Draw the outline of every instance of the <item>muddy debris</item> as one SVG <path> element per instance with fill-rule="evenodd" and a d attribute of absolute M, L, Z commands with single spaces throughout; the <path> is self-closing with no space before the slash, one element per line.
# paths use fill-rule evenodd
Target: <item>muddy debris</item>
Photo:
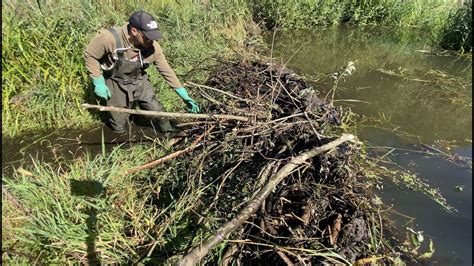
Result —
<path fill-rule="evenodd" d="M 192 88 L 210 103 L 204 107 L 206 113 L 223 113 L 251 117 L 250 122 L 234 121 L 209 121 L 192 125 L 187 130 L 197 135 L 203 134 L 212 125 L 216 125 L 205 138 L 203 148 L 187 155 L 193 167 L 198 169 L 195 175 L 197 184 L 214 184 L 215 188 L 201 197 L 201 209 L 193 210 L 200 215 L 198 224 L 211 232 L 217 230 L 216 224 L 208 223 L 208 218 L 232 219 L 239 215 L 239 211 L 253 198 L 269 179 L 273 175 L 293 158 L 306 151 L 327 144 L 344 133 L 341 125 L 345 118 L 345 111 L 320 97 L 319 92 L 300 77 L 284 66 L 258 62 L 232 62 L 222 60 L 212 71 L 213 74 L 204 85 L 194 84 Z M 345 263 L 353 263 L 370 255 L 383 254 L 389 251 L 382 242 L 370 245 L 374 239 L 381 239 L 377 215 L 378 206 L 374 205 L 370 199 L 371 195 L 364 180 L 364 174 L 356 162 L 361 159 L 360 142 L 346 142 L 324 154 L 317 156 L 298 167 L 273 189 L 249 219 L 225 238 L 227 242 L 218 262 L 228 266 L 234 263 L 244 264 L 303 265 Z M 207 256 L 207 263 L 218 263 L 215 256 Z"/>

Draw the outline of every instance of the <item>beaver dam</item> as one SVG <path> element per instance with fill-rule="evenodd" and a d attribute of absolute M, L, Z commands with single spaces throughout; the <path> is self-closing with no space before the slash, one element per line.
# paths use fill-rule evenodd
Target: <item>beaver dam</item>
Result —
<path fill-rule="evenodd" d="M 68 202 L 57 202 L 56 197 L 69 189 L 65 181 L 44 181 L 44 187 L 53 183 L 66 186 L 47 195 L 53 203 L 36 205 L 49 211 L 35 226 L 42 229 L 36 233 L 26 232 L 30 238 L 39 237 L 44 248 L 61 255 L 76 261 L 93 263 L 97 261 L 138 263 L 145 262 L 190 265 L 198 263 L 230 265 L 252 264 L 291 265 L 338 264 L 392 263 L 399 258 L 399 249 L 385 235 L 387 227 L 381 215 L 381 205 L 373 200 L 371 190 L 372 183 L 361 165 L 366 159 L 360 142 L 345 130 L 350 122 L 351 113 L 320 96 L 318 91 L 287 68 L 266 63 L 246 62 L 232 62 L 219 60 L 218 64 L 209 70 L 212 74 L 205 84 L 189 83 L 207 102 L 201 115 L 212 115 L 204 120 L 191 120 L 180 124 L 189 137 L 175 144 L 169 154 L 150 163 L 105 174 L 87 164 L 81 167 L 97 177 L 106 175 L 107 190 L 99 184 L 96 195 L 105 195 L 106 200 L 95 199 L 91 204 L 80 201 L 74 195 L 85 195 L 89 193 L 74 192 L 71 184 L 71 195 L 67 194 Z M 4 190 L 10 200 L 19 204 L 48 191 L 43 189 L 31 196 L 20 183 L 16 185 L 8 181 L 12 194 Z M 182 178 L 175 187 L 166 187 L 167 178 L 161 183 L 157 181 L 163 173 L 177 165 Z M 53 229 L 47 229 L 49 216 L 55 225 L 60 217 L 50 210 L 59 204 L 75 206 L 60 210 L 61 218 L 72 216 L 71 221 L 64 221 Z M 332 75 L 335 84 L 354 70 L 351 65 Z M 36 184 L 55 176 L 51 175 L 41 179 L 23 169 L 24 178 L 33 177 L 30 183 Z M 80 206 L 88 206 L 87 230 L 78 215 L 82 210 Z M 71 167 L 57 172 L 74 182 L 66 173 L 84 172 Z M 35 207 L 24 211 L 34 216 L 40 210 Z M 137 195 L 128 204 L 124 195 Z M 119 225 L 117 217 L 125 217 L 126 223 Z M 228 119 L 222 119 L 211 114 L 226 114 Z M 187 199 L 179 211 L 177 206 L 183 198 Z M 110 163 L 116 167 L 128 160 Z M 89 235 L 84 246 L 84 230 Z M 137 186 L 137 192 L 129 192 L 132 186 Z M 138 178 L 137 173 L 146 174 L 145 178 Z M 120 181 L 117 176 L 130 176 Z M 106 159 L 99 159 L 100 164 L 107 163 Z"/>
<path fill-rule="evenodd" d="M 347 263 L 390 262 L 389 257 L 393 252 L 384 239 L 379 208 L 372 201 L 367 178 L 358 163 L 363 159 L 360 143 L 351 134 L 345 134 L 341 126 L 348 118 L 344 110 L 319 97 L 318 92 L 301 78 L 285 67 L 262 63 L 220 61 L 219 65 L 212 69 L 212 77 L 203 85 L 190 83 L 210 103 L 203 113 L 229 114 L 247 117 L 248 121 L 229 120 L 197 122 L 186 129 L 189 135 L 198 136 L 192 147 L 193 151 L 185 154 L 183 160 L 188 161 L 189 169 L 196 186 L 213 186 L 200 199 L 200 207 L 195 210 L 198 226 L 207 228 L 208 236 L 196 238 L 183 254 L 174 254 L 171 259 L 181 265 L 191 265 L 205 258 L 208 263 L 225 265 L 254 264 L 308 265 L 326 263 Z M 350 66 L 333 75 L 336 81 L 353 71 Z M 219 245 L 219 256 L 209 252 L 212 248 Z"/>

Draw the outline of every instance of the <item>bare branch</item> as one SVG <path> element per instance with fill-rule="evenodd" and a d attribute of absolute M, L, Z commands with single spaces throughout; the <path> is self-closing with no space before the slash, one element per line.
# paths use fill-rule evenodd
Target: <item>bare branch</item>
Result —
<path fill-rule="evenodd" d="M 142 170 L 151 168 L 156 166 L 167 161 L 169 161 L 179 156 L 180 155 L 191 151 L 198 147 L 199 142 L 216 126 L 212 125 L 207 131 L 196 139 L 191 145 L 186 148 L 182 150 L 177 151 L 166 156 L 148 163 L 140 166 L 135 167 L 126 171 L 125 175 L 131 174 Z"/>
<path fill-rule="evenodd" d="M 221 114 L 203 114 L 185 113 L 167 112 L 163 112 L 143 110 L 137 110 L 117 107 L 111 106 L 103 106 L 87 104 L 82 104 L 82 107 L 89 109 L 97 109 L 100 111 L 104 111 L 125 113 L 141 115 L 157 117 L 163 117 L 182 118 L 205 119 L 222 119 L 235 120 L 247 122 L 251 120 L 247 117 L 240 116 Z"/>

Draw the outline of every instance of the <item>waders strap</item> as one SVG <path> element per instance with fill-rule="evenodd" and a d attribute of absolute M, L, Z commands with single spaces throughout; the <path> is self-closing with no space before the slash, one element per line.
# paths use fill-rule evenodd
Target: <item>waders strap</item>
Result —
<path fill-rule="evenodd" d="M 113 28 L 108 28 L 108 29 L 113 35 L 115 39 L 116 43 L 116 49 L 123 48 L 122 42 L 119 35 L 118 35 L 117 31 Z M 117 51 L 118 55 L 121 56 L 123 55 L 123 51 Z"/>
<path fill-rule="evenodd" d="M 122 42 L 120 37 L 116 30 L 112 27 L 107 29 L 113 34 L 116 42 L 116 49 L 123 48 Z M 126 93 L 127 93 L 128 103 L 128 108 L 131 108 L 133 103 L 134 96 L 133 95 L 134 90 L 125 89 Z M 127 85 L 132 83 L 137 79 L 133 79 L 125 80 L 122 78 L 115 78 L 115 70 L 111 77 L 112 79 L 118 81 L 116 82 L 121 82 L 125 85 Z M 123 51 L 118 50 L 117 53 L 118 58 L 123 59 L 123 57 L 124 51 L 122 50 Z"/>

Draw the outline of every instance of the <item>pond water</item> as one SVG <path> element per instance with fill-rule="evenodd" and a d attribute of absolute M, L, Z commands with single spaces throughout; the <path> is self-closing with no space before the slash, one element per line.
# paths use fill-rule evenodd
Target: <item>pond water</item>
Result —
<path fill-rule="evenodd" d="M 377 193 L 387 206 L 393 205 L 390 215 L 402 236 L 407 231 L 406 227 L 423 232 L 425 248 L 429 239 L 433 241 L 435 253 L 425 264 L 454 265 L 472 265 L 472 89 L 471 61 L 443 53 L 437 55 L 429 52 L 426 35 L 420 32 L 405 33 L 395 29 L 383 27 L 338 27 L 294 32 L 270 32 L 266 34 L 266 41 L 269 47 L 273 47 L 270 54 L 277 63 L 285 63 L 298 74 L 311 78 L 315 81 L 313 86 L 326 95 L 335 82 L 328 76 L 353 61 L 356 71 L 338 84 L 334 97 L 335 103 L 347 106 L 360 116 L 357 126 L 357 136 L 368 145 L 369 154 L 385 155 L 387 159 L 412 173 L 428 184 L 439 189 L 449 205 L 458 211 L 451 213 L 423 193 L 396 185 L 389 180 L 384 180 L 383 187 Z"/>

